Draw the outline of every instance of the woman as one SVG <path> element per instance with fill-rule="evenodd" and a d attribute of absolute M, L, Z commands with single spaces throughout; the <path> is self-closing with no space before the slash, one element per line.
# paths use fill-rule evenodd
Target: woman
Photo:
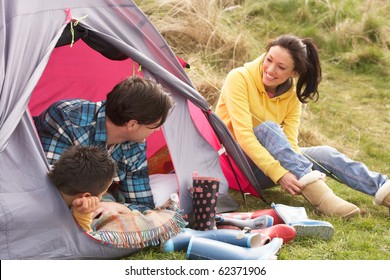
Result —
<path fill-rule="evenodd" d="M 347 217 L 358 215 L 360 211 L 358 207 L 340 198 L 334 194 L 325 182 L 325 174 L 361 192 L 374 196 L 376 204 L 385 206 L 390 208 L 390 183 L 386 176 L 369 170 L 363 163 L 353 161 L 333 148 L 326 146 L 303 148 L 298 148 L 298 130 L 301 113 L 301 104 L 312 100 L 316 101 L 319 97 L 318 86 L 321 80 L 321 68 L 317 49 L 314 43 L 309 39 L 301 39 L 295 36 L 283 35 L 267 45 L 265 53 L 253 61 L 231 71 L 225 80 L 217 106 L 216 112 L 225 123 L 250 160 L 254 172 L 262 188 L 266 188 L 278 185 L 292 195 L 302 194 L 318 211 L 328 216 Z"/>

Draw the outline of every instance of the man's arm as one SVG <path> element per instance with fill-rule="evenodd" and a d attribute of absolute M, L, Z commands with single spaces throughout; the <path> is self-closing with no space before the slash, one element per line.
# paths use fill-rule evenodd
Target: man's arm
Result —
<path fill-rule="evenodd" d="M 118 174 L 120 181 L 119 187 L 125 198 L 125 202 L 130 209 L 142 211 L 155 208 L 152 192 L 150 187 L 146 154 L 146 144 L 134 143 L 135 142 L 127 143 L 121 145 L 121 149 L 118 149 L 111 155 L 118 165 Z"/>
<path fill-rule="evenodd" d="M 65 124 L 62 114 L 59 109 L 54 107 L 50 108 L 41 115 L 34 118 L 35 125 L 43 148 L 45 152 L 48 161 L 51 165 L 57 160 L 63 152 L 65 150 L 72 145 L 72 140 L 68 133 L 68 129 Z"/>

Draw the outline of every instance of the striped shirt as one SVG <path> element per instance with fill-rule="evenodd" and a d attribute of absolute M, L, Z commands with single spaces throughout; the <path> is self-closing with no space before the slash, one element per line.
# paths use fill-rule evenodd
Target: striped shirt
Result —
<path fill-rule="evenodd" d="M 61 100 L 53 104 L 40 115 L 34 118 L 35 125 L 48 161 L 52 165 L 68 147 L 74 145 L 78 145 L 87 146 L 92 145 L 107 148 L 107 138 L 105 120 L 105 101 L 95 103 L 86 100 L 78 99 Z M 131 209 L 136 209 L 142 211 L 154 208 L 154 203 L 149 181 L 146 153 L 146 143 L 139 143 L 128 141 L 116 145 L 108 151 L 112 158 L 116 161 L 118 168 L 117 179 L 120 183 L 119 187 L 125 199 L 125 203 Z"/>

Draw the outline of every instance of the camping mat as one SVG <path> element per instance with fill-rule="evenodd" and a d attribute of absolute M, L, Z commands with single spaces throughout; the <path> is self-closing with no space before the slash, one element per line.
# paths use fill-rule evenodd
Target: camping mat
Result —
<path fill-rule="evenodd" d="M 142 248 L 150 246 L 154 246 L 167 241 L 179 233 L 181 229 L 185 227 L 186 223 L 177 207 L 172 201 L 168 201 L 164 206 L 151 210 L 146 211 L 142 213 L 134 209 L 131 213 L 125 214 L 106 214 L 93 221 L 91 226 L 94 231 L 90 235 L 94 238 L 104 243 L 113 245 L 120 248 Z"/>

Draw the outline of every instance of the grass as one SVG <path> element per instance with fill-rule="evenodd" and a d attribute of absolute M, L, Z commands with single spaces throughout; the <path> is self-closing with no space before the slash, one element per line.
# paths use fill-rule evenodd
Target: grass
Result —
<path fill-rule="evenodd" d="M 291 33 L 303 37 L 312 37 L 319 46 L 324 76 L 320 88 L 320 101 L 305 106 L 300 133 L 300 146 L 327 144 L 336 148 L 356 160 L 362 161 L 372 170 L 390 175 L 390 97 L 389 93 L 390 39 L 390 3 L 385 0 L 317 0 L 275 0 L 271 1 L 253 0 L 182 0 L 136 1 L 163 35 L 175 53 L 189 62 L 192 67 L 188 74 L 196 87 L 213 107 L 219 97 L 219 90 L 228 71 L 261 54 L 268 40 L 285 33 Z M 310 218 L 330 221 L 335 228 L 335 234 L 329 242 L 313 239 L 298 238 L 282 247 L 279 260 L 390 260 L 390 223 L 389 208 L 374 206 L 372 197 L 355 191 L 333 180 L 328 180 L 329 185 L 339 196 L 358 205 L 363 212 L 360 216 L 345 220 L 316 216 L 311 205 L 302 198 L 288 196 L 277 188 L 266 190 L 264 194 L 267 200 L 294 206 L 304 206 Z M 127 259 L 168 260 L 185 260 L 185 252 L 162 254 L 157 246 L 132 255 Z M 249 211 L 268 207 L 255 197 L 249 197 L 246 206 L 238 192 L 230 191 L 232 196 L 242 205 L 239 211 Z"/>

